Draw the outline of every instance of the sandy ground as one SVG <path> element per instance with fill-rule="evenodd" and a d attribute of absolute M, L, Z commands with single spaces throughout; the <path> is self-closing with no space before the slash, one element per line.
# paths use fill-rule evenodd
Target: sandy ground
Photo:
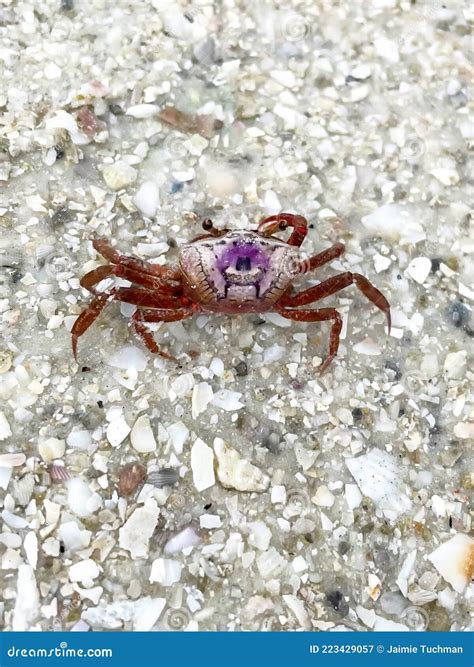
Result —
<path fill-rule="evenodd" d="M 468 500 L 473 484 L 468 443 L 472 437 L 471 290 L 469 207 L 473 126 L 469 119 L 469 23 L 474 16 L 468 2 L 326 1 L 213 2 L 4 1 L 0 9 L 0 381 L 1 618 L 4 630 L 124 630 L 467 629 L 473 557 Z M 201 315 L 187 321 L 154 326 L 156 339 L 180 364 L 150 355 L 127 327 L 134 307 L 112 303 L 80 340 L 78 364 L 72 357 L 70 329 L 91 296 L 78 284 L 82 275 L 103 263 L 90 240 L 103 235 L 121 251 L 158 264 L 175 263 L 179 246 L 201 232 L 201 221 L 210 216 L 217 228 L 252 229 L 262 217 L 283 211 L 303 214 L 311 224 L 302 259 L 342 240 L 347 254 L 316 274 L 298 277 L 298 286 L 309 286 L 343 269 L 364 274 L 389 298 L 394 324 L 389 336 L 382 315 L 352 286 L 323 304 L 337 307 L 345 319 L 339 355 L 324 376 L 317 371 L 327 352 L 329 325 L 290 322 L 275 314 L 234 317 Z"/>

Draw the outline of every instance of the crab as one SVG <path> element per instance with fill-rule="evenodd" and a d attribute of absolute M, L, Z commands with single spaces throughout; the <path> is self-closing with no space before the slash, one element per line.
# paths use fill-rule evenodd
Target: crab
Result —
<path fill-rule="evenodd" d="M 109 262 L 85 274 L 79 283 L 95 296 L 75 322 L 72 329 L 72 349 L 77 360 L 77 340 L 86 331 L 110 302 L 117 301 L 135 305 L 136 309 L 131 318 L 130 325 L 149 351 L 176 362 L 173 356 L 160 349 L 146 323 L 169 322 L 187 319 L 198 313 L 214 313 L 233 314 L 276 312 L 285 318 L 297 321 L 312 322 L 330 321 L 331 325 L 328 355 L 320 367 L 322 373 L 337 355 L 343 318 L 335 308 L 307 308 L 312 304 L 353 284 L 378 308 L 386 315 L 389 333 L 391 324 L 389 303 L 383 294 L 361 274 L 349 272 L 340 273 L 298 293 L 292 284 L 296 277 L 315 270 L 341 256 L 346 248 L 341 242 L 307 259 L 301 259 L 299 250 L 308 232 L 308 222 L 303 216 L 290 213 L 281 213 L 263 219 L 254 231 L 235 231 L 215 228 L 211 220 L 205 219 L 202 225 L 205 232 L 179 248 L 179 263 L 170 266 L 154 264 L 129 255 L 121 255 L 105 238 L 94 238 L 93 247 Z M 101 281 L 112 276 L 118 276 L 131 284 L 127 287 L 116 286 L 101 292 L 96 288 Z M 276 235 L 288 228 L 292 229 L 289 238 L 284 240 Z"/>

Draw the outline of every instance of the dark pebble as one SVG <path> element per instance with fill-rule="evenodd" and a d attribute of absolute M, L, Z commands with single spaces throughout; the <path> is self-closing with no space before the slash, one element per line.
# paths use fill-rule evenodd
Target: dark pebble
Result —
<path fill-rule="evenodd" d="M 58 226 L 66 223 L 71 221 L 72 217 L 71 213 L 67 207 L 61 207 L 53 214 L 51 218 L 51 222 L 53 226 Z"/>
<path fill-rule="evenodd" d="M 342 556 L 348 553 L 350 549 L 350 544 L 346 541 L 340 541 L 338 545 L 338 554 Z"/>
<path fill-rule="evenodd" d="M 235 370 L 238 377 L 243 377 L 248 375 L 248 367 L 246 362 L 245 361 L 241 361 L 235 366 Z"/>
<path fill-rule="evenodd" d="M 174 194 L 183 190 L 184 184 L 183 182 L 173 182 L 171 186 L 170 192 L 173 194 Z"/>
<path fill-rule="evenodd" d="M 124 111 L 120 105 L 116 104 L 110 104 L 109 106 L 109 110 L 113 115 L 117 116 L 124 115 Z"/>
<path fill-rule="evenodd" d="M 97 404 L 99 408 L 103 408 L 104 406 L 104 404 L 102 400 L 99 400 L 98 399 Z"/>
<path fill-rule="evenodd" d="M 363 413 L 361 408 L 354 408 L 352 411 L 352 415 L 355 422 L 359 422 L 362 419 Z"/>
<path fill-rule="evenodd" d="M 273 453 L 278 453 L 280 448 L 280 444 L 281 440 L 280 435 L 274 432 L 271 432 L 263 439 L 262 444 L 263 446 Z"/>
<path fill-rule="evenodd" d="M 395 374 L 395 380 L 399 380 L 402 376 L 402 373 L 400 369 L 398 364 L 396 362 L 389 360 L 388 359 L 385 363 L 385 368 L 392 370 Z"/>
<path fill-rule="evenodd" d="M 432 259 L 431 260 L 431 272 L 434 273 L 438 271 L 439 271 L 441 262 L 443 260 L 440 258 L 434 258 Z"/>
<path fill-rule="evenodd" d="M 470 311 L 461 301 L 456 301 L 449 307 L 448 312 L 449 316 L 454 326 L 459 328 L 466 324 L 470 318 Z"/>
<path fill-rule="evenodd" d="M 11 277 L 12 283 L 16 284 L 17 283 L 20 281 L 23 276 L 24 275 L 20 272 L 16 270 L 13 270 L 10 275 Z"/>
<path fill-rule="evenodd" d="M 343 594 L 338 590 L 334 590 L 326 593 L 326 598 L 329 603 L 335 611 L 344 616 L 348 613 L 349 609 L 349 605 L 344 599 Z"/>
<path fill-rule="evenodd" d="M 60 0 L 60 10 L 65 12 L 68 11 L 72 11 L 74 8 L 74 0 Z"/>

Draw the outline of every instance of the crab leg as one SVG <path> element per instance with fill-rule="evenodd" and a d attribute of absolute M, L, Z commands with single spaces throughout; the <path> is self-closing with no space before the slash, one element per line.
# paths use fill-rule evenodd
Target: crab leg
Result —
<path fill-rule="evenodd" d="M 391 325 L 390 305 L 382 293 L 363 276 L 357 273 L 345 272 L 330 278 L 317 285 L 295 295 L 284 296 L 281 300 L 280 305 L 286 307 L 294 307 L 305 306 L 335 293 L 354 283 L 361 292 L 376 306 L 386 315 L 387 319 L 388 330 L 390 331 Z"/>
<path fill-rule="evenodd" d="M 80 285 L 84 288 L 95 293 L 94 286 L 106 278 L 114 275 L 115 266 L 110 264 L 106 264 L 98 267 L 90 271 L 83 276 L 80 281 Z"/>
<path fill-rule="evenodd" d="M 98 317 L 107 304 L 113 299 L 114 295 L 114 290 L 97 295 L 75 321 L 71 331 L 72 339 L 72 348 L 74 357 L 77 362 L 77 343 L 78 339 L 93 323 Z"/>
<path fill-rule="evenodd" d="M 143 271 L 139 271 L 135 268 L 131 268 L 125 264 L 108 264 L 100 266 L 87 273 L 82 277 L 80 282 L 81 286 L 87 289 L 93 293 L 95 293 L 94 287 L 105 278 L 116 275 L 132 282 L 154 290 L 166 291 L 170 293 L 180 293 L 182 288 L 177 284 L 173 285 L 168 282 L 164 282 L 165 279 L 150 274 Z"/>
<path fill-rule="evenodd" d="M 176 312 L 177 309 L 188 305 L 189 301 L 186 297 L 178 297 L 167 294 L 158 293 L 143 289 L 132 287 L 126 287 L 122 288 L 117 288 L 114 299 L 120 301 L 136 305 L 142 307 L 156 309 L 171 309 L 170 312 Z"/>
<path fill-rule="evenodd" d="M 171 267 L 148 263 L 132 256 L 124 255 L 119 254 L 117 250 L 113 247 L 107 239 L 101 238 L 94 238 L 93 244 L 94 249 L 106 259 L 113 264 L 123 266 L 129 269 L 159 277 L 167 281 L 180 281 L 180 271 L 178 267 Z"/>
<path fill-rule="evenodd" d="M 279 213 L 281 214 L 271 216 L 264 219 L 258 225 L 257 231 L 264 236 L 270 236 L 276 232 L 287 227 L 292 227 L 293 230 L 287 242 L 289 245 L 296 246 L 301 246 L 306 236 L 308 224 L 307 220 L 302 216 L 289 213 Z"/>
<path fill-rule="evenodd" d="M 177 362 L 176 358 L 161 350 L 157 344 L 152 334 L 144 324 L 144 322 L 168 322 L 177 321 L 191 317 L 194 313 L 196 309 L 192 308 L 182 308 L 174 310 L 158 309 L 148 310 L 150 309 L 138 310 L 132 316 L 130 325 L 144 344 L 152 353 L 157 354 L 167 359 L 172 360 Z"/>
<path fill-rule="evenodd" d="M 161 275 L 148 273 L 148 272 L 138 269 L 128 263 L 123 262 L 114 266 L 114 271 L 115 275 L 137 284 L 151 289 L 166 290 L 172 292 L 181 291 L 180 283 L 170 284 L 169 279 L 171 268 L 161 267 L 163 271 Z"/>
<path fill-rule="evenodd" d="M 345 245 L 341 243 L 337 243 L 318 254 L 311 257 L 306 260 L 303 260 L 300 265 L 300 273 L 306 273 L 322 266 L 330 262 L 340 256 L 345 252 Z"/>
<path fill-rule="evenodd" d="M 163 308 L 150 308 L 137 310 L 134 316 L 138 321 L 154 323 L 155 322 L 171 322 L 186 319 L 193 316 L 196 312 L 196 308 L 192 306 L 184 307 L 173 309 L 174 310 Z"/>
<path fill-rule="evenodd" d="M 320 372 L 323 373 L 335 357 L 339 346 L 340 334 L 342 327 L 342 318 L 336 309 L 332 308 L 315 309 L 295 310 L 282 308 L 277 310 L 283 317 L 297 321 L 312 322 L 333 320 L 330 334 L 329 353 L 327 357 L 320 368 Z"/>
<path fill-rule="evenodd" d="M 77 361 L 77 343 L 78 339 L 94 322 L 108 303 L 113 300 L 117 300 L 139 306 L 143 305 L 157 310 L 152 312 L 165 313 L 172 318 L 167 320 L 162 318 L 158 321 L 174 321 L 174 313 L 180 313 L 184 310 L 182 301 L 166 294 L 157 294 L 153 292 L 137 288 L 115 288 L 101 294 L 97 294 L 91 302 L 79 316 L 75 322 L 71 331 L 72 337 L 72 345 L 74 357 Z M 184 319 L 181 315 L 175 319 Z"/>

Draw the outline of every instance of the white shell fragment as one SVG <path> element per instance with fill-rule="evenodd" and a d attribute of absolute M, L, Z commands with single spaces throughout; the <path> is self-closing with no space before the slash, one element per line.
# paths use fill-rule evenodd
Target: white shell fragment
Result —
<path fill-rule="evenodd" d="M 104 630 L 112 630 L 123 629 L 124 624 L 131 623 L 133 630 L 139 632 L 146 632 L 151 630 L 160 617 L 166 604 L 166 599 L 146 596 L 135 600 L 121 600 L 115 601 L 109 604 L 102 604 L 96 607 L 89 607 L 83 611 L 82 617 L 91 627 Z"/>
<path fill-rule="evenodd" d="M 80 582 L 87 586 L 90 585 L 93 580 L 99 576 L 100 572 L 99 568 L 95 561 L 91 559 L 86 559 L 74 564 L 69 567 L 69 577 L 72 582 Z"/>
<path fill-rule="evenodd" d="M 137 372 L 142 372 L 146 367 L 148 360 L 143 350 L 133 346 L 128 345 L 121 348 L 110 357 L 107 361 L 108 365 L 117 368 L 128 371 L 133 370 Z"/>
<path fill-rule="evenodd" d="M 183 447 L 189 436 L 189 430 L 183 422 L 177 422 L 168 427 L 167 426 L 167 431 L 173 445 L 176 454 L 181 454 L 183 450 Z"/>
<path fill-rule="evenodd" d="M 12 435 L 12 432 L 10 426 L 4 413 L 4 412 L 0 411 L 0 441 L 4 440 Z"/>
<path fill-rule="evenodd" d="M 194 485 L 197 491 L 202 491 L 214 485 L 215 484 L 214 465 L 214 455 L 213 451 L 208 445 L 198 438 L 194 443 L 191 450 L 191 465 Z"/>
<path fill-rule="evenodd" d="M 132 558 L 134 559 L 146 557 L 148 553 L 148 547 L 149 541 L 156 527 L 160 511 L 155 499 L 149 498 L 142 507 L 136 508 L 124 525 L 119 529 L 119 543 L 120 547 L 129 551 Z"/>
<path fill-rule="evenodd" d="M 428 558 L 442 577 L 459 593 L 462 593 L 474 574 L 474 540 L 467 534 L 458 533 L 449 540 L 442 544 L 429 555 Z"/>
<path fill-rule="evenodd" d="M 127 423 L 123 415 L 119 414 L 109 423 L 106 432 L 107 439 L 112 446 L 113 447 L 118 447 L 127 437 L 130 434 L 131 430 L 130 426 Z"/>
<path fill-rule="evenodd" d="M 268 487 L 271 479 L 257 467 L 245 459 L 241 457 L 239 453 L 228 445 L 221 438 L 216 438 L 214 442 L 214 449 L 217 460 L 217 478 L 224 487 L 249 492 L 255 491 L 260 492 L 265 491 Z"/>
<path fill-rule="evenodd" d="M 163 550 L 166 555 L 177 553 L 189 548 L 197 545 L 202 541 L 201 538 L 192 527 L 186 527 L 166 542 Z"/>
<path fill-rule="evenodd" d="M 373 500 L 377 508 L 388 518 L 395 518 L 410 509 L 412 504 L 401 478 L 402 473 L 395 458 L 382 450 L 373 449 L 366 454 L 346 460 L 346 465 L 356 481 L 362 494 Z"/>
<path fill-rule="evenodd" d="M 13 614 L 12 625 L 12 630 L 18 632 L 23 632 L 29 629 L 32 623 L 38 618 L 40 601 L 34 569 L 28 564 L 21 564 L 18 569 L 16 600 Z"/>
<path fill-rule="evenodd" d="M 179 581 L 181 577 L 181 571 L 182 567 L 180 561 L 172 559 L 159 558 L 154 560 L 152 564 L 149 580 L 151 583 L 156 582 L 164 586 L 170 586 Z"/>
<path fill-rule="evenodd" d="M 157 445 L 148 415 L 140 415 L 136 421 L 131 431 L 130 436 L 131 444 L 136 451 L 142 453 L 148 453 L 156 450 Z"/>
<path fill-rule="evenodd" d="M 23 465 L 26 460 L 25 454 L 17 452 L 19 453 L 0 454 L 0 467 L 10 468 Z"/>
<path fill-rule="evenodd" d="M 446 376 L 451 379 L 458 379 L 462 378 L 464 374 L 466 369 L 467 359 L 467 354 L 466 350 L 460 350 L 460 351 L 447 354 L 444 363 L 443 370 Z"/>
<path fill-rule="evenodd" d="M 106 184 L 113 190 L 119 190 L 133 184 L 137 178 L 137 170 L 128 164 L 122 161 L 118 161 L 112 165 L 107 165 L 103 167 L 102 172 Z"/>
<path fill-rule="evenodd" d="M 222 389 L 215 394 L 212 400 L 212 404 L 226 411 L 233 411 L 238 410 L 244 407 L 244 404 L 239 400 L 242 396 L 241 393 L 228 390 Z"/>
<path fill-rule="evenodd" d="M 421 284 L 425 282 L 431 271 L 432 265 L 431 260 L 427 257 L 419 257 L 412 259 L 406 270 L 406 274 L 418 283 Z"/>
<path fill-rule="evenodd" d="M 272 534 L 265 522 L 260 520 L 249 523 L 248 526 L 249 534 L 248 541 L 250 545 L 262 551 L 266 551 L 268 548 L 271 540 Z"/>
<path fill-rule="evenodd" d="M 28 562 L 35 571 L 38 559 L 38 539 L 34 531 L 29 531 L 26 535 L 23 543 L 23 547 L 25 551 Z"/>
<path fill-rule="evenodd" d="M 158 113 L 160 109 L 157 105 L 151 104 L 140 104 L 129 107 L 125 114 L 138 119 L 143 119 L 152 117 Z"/>
<path fill-rule="evenodd" d="M 50 438 L 38 444 L 38 448 L 40 455 L 44 461 L 49 462 L 61 458 L 64 454 L 66 446 L 66 441 L 55 438 Z"/>
<path fill-rule="evenodd" d="M 156 184 L 151 181 L 147 181 L 141 185 L 134 198 L 133 197 L 133 202 L 144 215 L 151 218 L 155 215 L 160 202 L 159 190 Z"/>
<path fill-rule="evenodd" d="M 212 388 L 208 383 L 202 382 L 194 386 L 192 396 L 192 417 L 194 418 L 198 417 L 201 413 L 205 411 L 208 405 L 212 401 L 214 394 Z"/>

